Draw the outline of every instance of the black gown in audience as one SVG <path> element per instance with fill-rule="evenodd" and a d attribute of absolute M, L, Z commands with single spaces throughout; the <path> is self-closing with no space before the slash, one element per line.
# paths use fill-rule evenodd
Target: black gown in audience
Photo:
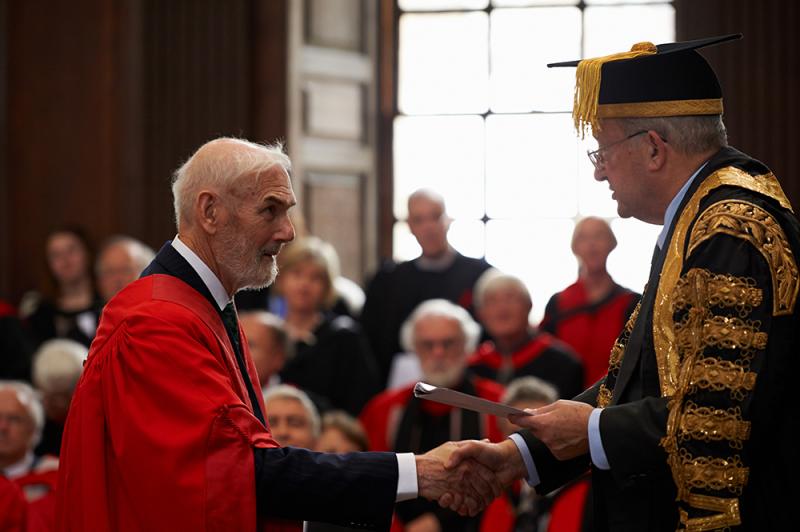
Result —
<path fill-rule="evenodd" d="M 443 298 L 459 305 L 472 312 L 472 290 L 477 280 L 490 266 L 485 260 L 466 257 L 456 252 L 446 264 L 432 264 L 421 257 L 401 264 L 388 263 L 379 270 L 367 287 L 365 304 L 361 316 L 361 321 L 379 367 L 382 383 L 386 382 L 394 355 L 402 351 L 399 341 L 399 331 L 404 321 L 419 304 L 428 299 Z"/>
<path fill-rule="evenodd" d="M 343 409 L 354 416 L 358 415 L 362 408 L 370 398 L 380 391 L 377 369 L 369 351 L 369 347 L 357 323 L 347 316 L 338 316 L 328 313 L 314 330 L 311 339 L 296 342 L 294 356 L 288 360 L 281 373 L 282 381 L 327 398 L 333 408 Z"/>
<path fill-rule="evenodd" d="M 25 335 L 21 324 L 16 314 L 16 310 L 10 305 L 0 299 L 0 380 L 18 380 L 31 381 L 31 360 L 32 350 Z"/>

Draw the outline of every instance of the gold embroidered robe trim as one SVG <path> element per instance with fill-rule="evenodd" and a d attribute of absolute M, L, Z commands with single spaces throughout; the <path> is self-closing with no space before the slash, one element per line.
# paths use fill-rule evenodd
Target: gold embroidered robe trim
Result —
<path fill-rule="evenodd" d="M 680 522 L 686 532 L 704 532 L 721 529 L 727 527 L 740 525 L 741 521 L 738 498 L 725 498 L 694 494 L 689 496 L 689 503 L 692 507 L 720 513 L 712 515 L 694 518 L 689 518 L 686 510 L 680 509 Z"/>
<path fill-rule="evenodd" d="M 748 241 L 763 255 L 771 271 L 773 291 L 773 316 L 788 315 L 792 313 L 797 299 L 800 282 L 797 265 L 786 236 L 783 230 L 771 214 L 750 202 L 725 200 L 714 204 L 704 211 L 698 219 L 690 236 L 687 254 L 689 255 L 702 243 L 717 234 L 725 234 Z"/>
<path fill-rule="evenodd" d="M 684 413 L 680 420 L 679 435 L 681 440 L 690 439 L 705 441 L 718 441 L 727 440 L 732 448 L 742 449 L 744 441 L 749 439 L 751 423 L 742 419 L 740 408 L 719 409 L 715 408 L 698 406 L 692 402 L 687 402 Z"/>
<path fill-rule="evenodd" d="M 675 310 L 679 310 L 693 304 L 699 299 L 698 294 L 703 294 L 707 305 L 728 308 L 734 307 L 738 310 L 741 317 L 747 316 L 753 307 L 759 306 L 763 301 L 763 290 L 756 287 L 756 279 L 723 274 L 717 274 L 701 268 L 692 268 L 683 276 L 679 279 L 675 290 L 674 305 Z"/>
<path fill-rule="evenodd" d="M 765 195 L 779 202 L 781 206 L 791 210 L 791 206 L 772 172 L 754 177 L 735 167 L 725 167 L 715 171 L 705 179 L 691 197 L 682 211 L 675 225 L 672 236 L 665 251 L 666 256 L 662 269 L 653 309 L 653 340 L 662 396 L 674 396 L 678 382 L 680 369 L 680 358 L 675 338 L 673 319 L 674 310 L 673 297 L 684 263 L 684 246 L 691 226 L 699 211 L 700 202 L 713 190 L 728 185 L 742 188 Z"/>
<path fill-rule="evenodd" d="M 744 399 L 747 393 L 754 390 L 757 374 L 748 370 L 748 366 L 712 357 L 705 357 L 697 360 L 692 368 L 689 383 L 689 391 L 698 388 L 717 391 L 729 390 L 732 397 L 740 401 Z"/>

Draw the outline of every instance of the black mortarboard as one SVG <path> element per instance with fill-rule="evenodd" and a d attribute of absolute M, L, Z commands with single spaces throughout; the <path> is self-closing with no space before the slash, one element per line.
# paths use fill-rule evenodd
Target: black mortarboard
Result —
<path fill-rule="evenodd" d="M 708 46 L 740 38 L 741 34 L 728 35 L 690 41 L 663 44 L 656 46 L 648 42 L 635 44 L 630 51 L 596 58 L 548 64 L 548 67 L 566 67 L 577 66 L 575 95 L 573 113 L 576 128 L 582 135 L 588 126 L 596 129 L 600 118 L 649 117 L 722 114 L 722 92 L 716 76 L 710 65 L 696 50 Z"/>

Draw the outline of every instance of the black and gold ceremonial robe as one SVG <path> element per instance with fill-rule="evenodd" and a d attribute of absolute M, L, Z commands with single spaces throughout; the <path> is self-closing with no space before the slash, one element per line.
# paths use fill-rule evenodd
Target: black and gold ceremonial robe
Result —
<path fill-rule="evenodd" d="M 797 464 L 798 418 L 794 384 L 799 378 L 800 349 L 797 296 L 799 284 L 797 258 L 800 251 L 800 225 L 775 176 L 764 165 L 731 148 L 723 148 L 700 171 L 680 205 L 662 249 L 654 253 L 650 276 L 642 300 L 612 349 L 608 374 L 576 399 L 605 409 L 600 417 L 600 436 L 611 470 L 592 469 L 597 529 L 618 531 L 687 530 L 788 530 L 797 524 L 793 506 L 800 501 Z M 531 434 L 523 432 L 542 482 L 537 489 L 546 494 L 589 467 L 589 455 L 559 462 Z"/>

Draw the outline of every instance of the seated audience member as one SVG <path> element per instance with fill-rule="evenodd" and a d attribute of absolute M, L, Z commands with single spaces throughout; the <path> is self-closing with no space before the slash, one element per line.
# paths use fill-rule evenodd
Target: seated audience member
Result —
<path fill-rule="evenodd" d="M 366 433 L 358 420 L 341 410 L 327 412 L 322 419 L 322 427 L 315 450 L 319 452 L 336 453 L 361 452 L 369 449 Z M 346 527 L 327 523 L 315 522 L 307 522 L 304 532 L 355 532 L 362 529 Z"/>
<path fill-rule="evenodd" d="M 35 450 L 37 455 L 59 455 L 61 445 L 62 435 L 73 393 L 83 369 L 83 364 L 88 354 L 88 349 L 80 343 L 65 339 L 55 339 L 44 342 L 34 355 L 33 372 L 33 383 L 41 395 L 45 416 L 45 422 L 41 439 Z"/>
<path fill-rule="evenodd" d="M 515 482 L 505 494 L 497 499 L 487 508 L 481 527 L 481 532 L 512 532 L 519 531 L 580 532 L 589 514 L 583 509 L 592 502 L 587 498 L 588 482 L 583 479 L 569 487 L 541 497 L 524 481 Z M 559 397 L 556 388 L 539 378 L 530 375 L 512 380 L 502 398 L 502 402 L 518 409 L 535 409 L 556 401 Z M 519 429 L 506 419 L 500 419 L 500 425 L 504 436 L 508 436 Z"/>
<path fill-rule="evenodd" d="M 294 343 L 294 355 L 285 365 L 281 373 L 281 380 L 327 399 L 333 408 L 342 409 L 356 416 L 369 399 L 379 391 L 378 374 L 366 341 L 357 322 L 346 316 L 337 316 L 325 311 L 334 302 L 333 279 L 337 277 L 338 264 L 333 247 L 313 236 L 296 241 L 278 256 L 281 273 L 276 282 L 276 288 L 285 299 L 286 305 L 285 326 Z"/>
<path fill-rule="evenodd" d="M 23 493 L 17 484 L 0 474 L 0 529 L 4 532 L 28 532 L 27 521 L 28 506 Z"/>
<path fill-rule="evenodd" d="M 99 315 L 102 308 L 102 301 L 95 290 L 92 268 L 92 253 L 88 240 L 82 231 L 76 228 L 56 230 L 48 236 L 45 247 L 45 253 L 50 285 L 43 293 L 30 292 L 25 295 L 20 306 L 20 315 L 28 326 L 32 339 L 36 345 L 51 338 L 69 338 L 89 346 L 95 334 Z"/>
<path fill-rule="evenodd" d="M 132 282 L 136 280 L 155 256 L 154 251 L 143 243 L 129 236 L 119 235 L 108 239 L 100 250 L 96 264 L 96 273 L 98 290 L 101 298 L 105 302 L 109 301 L 119 291 Z"/>
<path fill-rule="evenodd" d="M 248 311 L 240 314 L 239 321 L 244 332 L 263 392 L 280 383 L 279 373 L 285 364 L 291 344 L 285 329 L 284 320 L 273 314 L 263 311 Z"/>
<path fill-rule="evenodd" d="M 502 437 L 495 418 L 414 397 L 412 384 L 401 389 L 384 391 L 367 404 L 360 418 L 367 432 L 372 451 L 423 452 L 447 441 L 488 438 L 496 442 Z M 495 401 L 500 399 L 503 388 L 495 382 L 474 376 L 467 371 L 467 357 L 474 349 L 480 334 L 480 328 L 465 309 L 443 299 L 425 301 L 416 308 L 403 325 L 401 333 L 405 350 L 416 352 L 419 357 L 424 381 L 432 385 L 449 388 Z M 396 514 L 401 522 L 413 529 L 425 523 L 439 526 L 443 530 L 472 530 L 481 518 L 465 518 L 425 501 L 408 501 L 397 505 Z"/>
<path fill-rule="evenodd" d="M 393 357 L 402 350 L 398 340 L 401 326 L 414 309 L 425 300 L 440 298 L 448 300 L 472 311 L 472 288 L 482 273 L 490 267 L 485 260 L 465 257 L 450 246 L 447 239 L 447 232 L 451 221 L 446 212 L 444 199 L 433 191 L 422 189 L 411 194 L 408 200 L 408 226 L 423 251 L 419 258 L 399 264 L 388 263 L 378 271 L 368 285 L 361 320 L 379 366 L 382 383 L 387 381 Z"/>
<path fill-rule="evenodd" d="M 607 258 L 618 243 L 608 223 L 601 218 L 589 217 L 578 222 L 573 233 L 572 250 L 579 262 L 579 276 L 576 282 L 551 298 L 545 309 L 545 315 L 540 327 L 554 335 L 574 348 L 583 361 L 585 374 L 585 386 L 590 386 L 606 375 L 611 348 L 641 296 L 615 283 L 606 268 Z"/>
<path fill-rule="evenodd" d="M 475 301 L 478 314 L 487 332 L 493 340 L 484 342 L 470 360 L 470 369 L 478 375 L 506 384 L 515 378 L 530 375 L 540 378 L 555 386 L 562 398 L 572 398 L 583 390 L 583 373 L 580 361 L 568 346 L 544 332 L 538 330 L 530 325 L 529 316 L 532 304 L 528 289 L 519 278 L 490 269 L 476 284 Z"/>
<path fill-rule="evenodd" d="M 267 419 L 272 435 L 279 444 L 284 447 L 289 446 L 314 450 L 320 431 L 320 418 L 316 408 L 309 398 L 303 391 L 288 385 L 278 385 L 268 390 L 264 395 L 264 401 Z"/>
<path fill-rule="evenodd" d="M 31 364 L 31 348 L 15 308 L 4 301 L 0 299 L 0 380 L 30 380 Z"/>
<path fill-rule="evenodd" d="M 44 422 L 44 414 L 42 405 L 32 387 L 20 381 L 0 381 L 0 474 L 15 483 L 22 491 L 27 502 L 27 531 L 49 531 L 55 529 L 55 492 L 58 473 L 58 460 L 51 457 L 42 457 L 35 455 L 33 450 L 41 436 Z"/>
<path fill-rule="evenodd" d="M 353 452 L 361 452 L 369 450 L 368 438 L 364 429 L 359 421 L 345 412 L 340 410 L 328 412 L 323 416 L 321 432 L 317 442 L 316 450 L 322 452 L 342 453 Z"/>

